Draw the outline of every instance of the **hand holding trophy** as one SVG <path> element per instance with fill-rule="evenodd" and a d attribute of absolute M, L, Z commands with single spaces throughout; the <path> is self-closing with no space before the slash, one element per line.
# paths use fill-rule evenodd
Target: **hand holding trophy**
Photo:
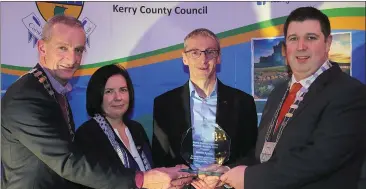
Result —
<path fill-rule="evenodd" d="M 183 159 L 187 162 L 190 167 L 189 169 L 181 169 L 181 171 L 186 172 L 192 173 L 198 175 L 219 176 L 223 174 L 221 171 L 210 171 L 213 169 L 204 169 L 214 164 L 221 165 L 226 162 L 229 158 L 230 154 L 230 146 L 231 142 L 230 138 L 222 128 L 218 124 L 214 123 L 208 124 L 201 124 L 201 127 L 196 128 L 190 127 L 183 135 L 181 143 L 181 155 Z"/>
<path fill-rule="evenodd" d="M 142 188 L 151 189 L 169 189 L 173 188 L 177 189 L 182 188 L 186 185 L 189 185 L 192 181 L 194 175 L 193 175 L 189 173 L 180 172 L 179 170 L 183 168 L 187 168 L 187 166 L 183 165 L 177 165 L 174 167 L 161 167 L 152 169 L 145 172 L 144 171 L 144 175 L 143 179 L 144 179 Z"/>

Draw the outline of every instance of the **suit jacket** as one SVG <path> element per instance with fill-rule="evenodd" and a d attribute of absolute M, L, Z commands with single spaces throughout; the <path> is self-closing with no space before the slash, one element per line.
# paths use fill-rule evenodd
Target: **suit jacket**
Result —
<path fill-rule="evenodd" d="M 366 117 L 366 90 L 364 85 L 355 79 L 342 72 L 337 64 L 333 64 L 331 68 L 322 73 L 310 86 L 307 93 L 285 128 L 272 156 L 267 162 L 253 166 L 249 166 L 245 172 L 245 189 L 299 189 L 356 189 L 362 163 L 364 158 L 366 133 L 365 129 Z M 287 82 L 275 88 L 269 97 L 264 110 L 260 124 L 258 139 L 256 147 L 256 157 L 259 162 L 259 156 L 262 150 L 267 130 L 282 97 L 283 97 L 287 87 Z"/>
<path fill-rule="evenodd" d="M 188 128 L 192 126 L 191 121 L 189 82 L 182 86 L 167 92 L 155 98 L 153 111 L 154 123 L 152 146 L 153 152 L 153 160 L 156 167 L 167 166 L 174 166 L 178 164 L 188 164 L 180 155 L 181 141 L 182 135 L 186 132 Z M 217 80 L 217 89 L 218 97 L 217 102 L 216 121 L 226 132 L 231 139 L 230 157 L 226 164 L 232 163 L 244 156 L 252 149 L 254 148 L 257 137 L 257 115 L 256 108 L 253 97 L 237 89 L 224 85 L 221 81 Z"/>
<path fill-rule="evenodd" d="M 361 170 L 361 174 L 360 179 L 358 185 L 358 189 L 362 189 L 366 188 L 366 159 L 365 159 Z"/>
<path fill-rule="evenodd" d="M 86 155 L 94 158 L 98 161 L 109 162 L 113 165 L 117 167 L 124 167 L 119 157 L 115 151 L 108 138 L 98 124 L 94 119 L 90 119 L 84 123 L 77 129 L 75 137 L 75 142 Z M 132 120 L 125 121 L 125 123 L 129 130 L 138 151 L 143 150 L 151 166 L 153 166 L 151 156 L 151 149 L 149 141 L 145 131 L 141 124 L 137 122 Z M 126 152 L 130 157 L 131 160 L 133 157 L 125 147 Z M 139 170 L 137 166 L 135 170 Z M 118 138 L 118 137 L 115 133 L 115 137 Z M 122 144 L 120 140 L 117 141 Z"/>
<path fill-rule="evenodd" d="M 25 189 L 29 188 L 36 189 L 56 189 L 75 188 L 76 185 L 68 181 L 71 181 L 95 188 L 128 188 L 135 187 L 134 178 L 135 175 L 134 170 L 117 168 L 107 162 L 98 162 L 82 154 L 80 150 L 72 142 L 68 127 L 63 115 L 61 108 L 57 102 L 47 91 L 33 74 L 27 73 L 10 86 L 2 99 L 1 107 L 2 111 L 1 121 L 2 163 L 4 167 L 4 171 L 2 177 L 2 188 L 11 189 Z M 38 65 L 35 67 L 43 71 L 43 69 Z M 43 75 L 47 78 L 46 74 Z"/>

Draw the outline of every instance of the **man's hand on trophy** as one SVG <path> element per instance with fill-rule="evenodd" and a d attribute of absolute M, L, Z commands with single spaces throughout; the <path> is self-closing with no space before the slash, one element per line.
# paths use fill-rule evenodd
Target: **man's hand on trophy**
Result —
<path fill-rule="evenodd" d="M 220 179 L 220 175 L 227 172 L 230 168 L 226 166 L 222 166 L 217 164 L 215 164 L 205 167 L 199 169 L 198 178 L 191 183 L 196 189 L 212 189 L 220 187 L 224 185 L 224 184 Z"/>
<path fill-rule="evenodd" d="M 231 169 L 220 177 L 220 180 L 223 182 L 236 189 L 244 189 L 244 183 L 245 171 L 247 167 L 248 166 L 242 165 L 240 166 L 238 166 Z"/>
<path fill-rule="evenodd" d="M 178 166 L 165 168 L 166 167 L 152 169 L 146 172 L 144 172 L 144 176 L 143 187 L 141 188 L 156 189 L 169 189 L 173 188 L 177 189 L 181 188 L 186 185 L 191 183 L 192 180 L 194 175 L 190 173 L 183 172 L 179 172 L 179 170 L 183 168 L 187 168 L 187 166 L 183 165 L 176 165 Z"/>

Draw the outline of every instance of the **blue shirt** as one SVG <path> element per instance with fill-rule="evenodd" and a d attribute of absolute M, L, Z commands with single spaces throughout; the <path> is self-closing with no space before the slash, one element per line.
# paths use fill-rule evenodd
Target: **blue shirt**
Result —
<path fill-rule="evenodd" d="M 193 164 L 192 168 L 199 168 L 199 167 L 211 164 L 215 162 L 214 155 L 214 149 L 210 148 L 214 143 L 214 134 L 215 129 L 213 126 L 216 122 L 217 93 L 217 78 L 214 85 L 214 89 L 210 95 L 205 98 L 201 98 L 195 88 L 191 80 L 189 80 L 190 100 L 190 108 L 192 128 L 193 150 Z"/>
<path fill-rule="evenodd" d="M 72 86 L 69 82 L 64 86 L 54 78 L 50 72 L 40 64 L 46 74 L 48 79 L 49 79 L 50 83 L 54 89 L 55 89 L 57 93 L 64 95 L 65 95 L 72 90 Z"/>

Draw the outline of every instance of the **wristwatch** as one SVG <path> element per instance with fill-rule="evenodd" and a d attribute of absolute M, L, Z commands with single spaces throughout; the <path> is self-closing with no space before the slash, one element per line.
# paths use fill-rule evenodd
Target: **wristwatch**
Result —
<path fill-rule="evenodd" d="M 224 187 L 229 189 L 234 188 L 226 184 L 224 184 Z"/>

